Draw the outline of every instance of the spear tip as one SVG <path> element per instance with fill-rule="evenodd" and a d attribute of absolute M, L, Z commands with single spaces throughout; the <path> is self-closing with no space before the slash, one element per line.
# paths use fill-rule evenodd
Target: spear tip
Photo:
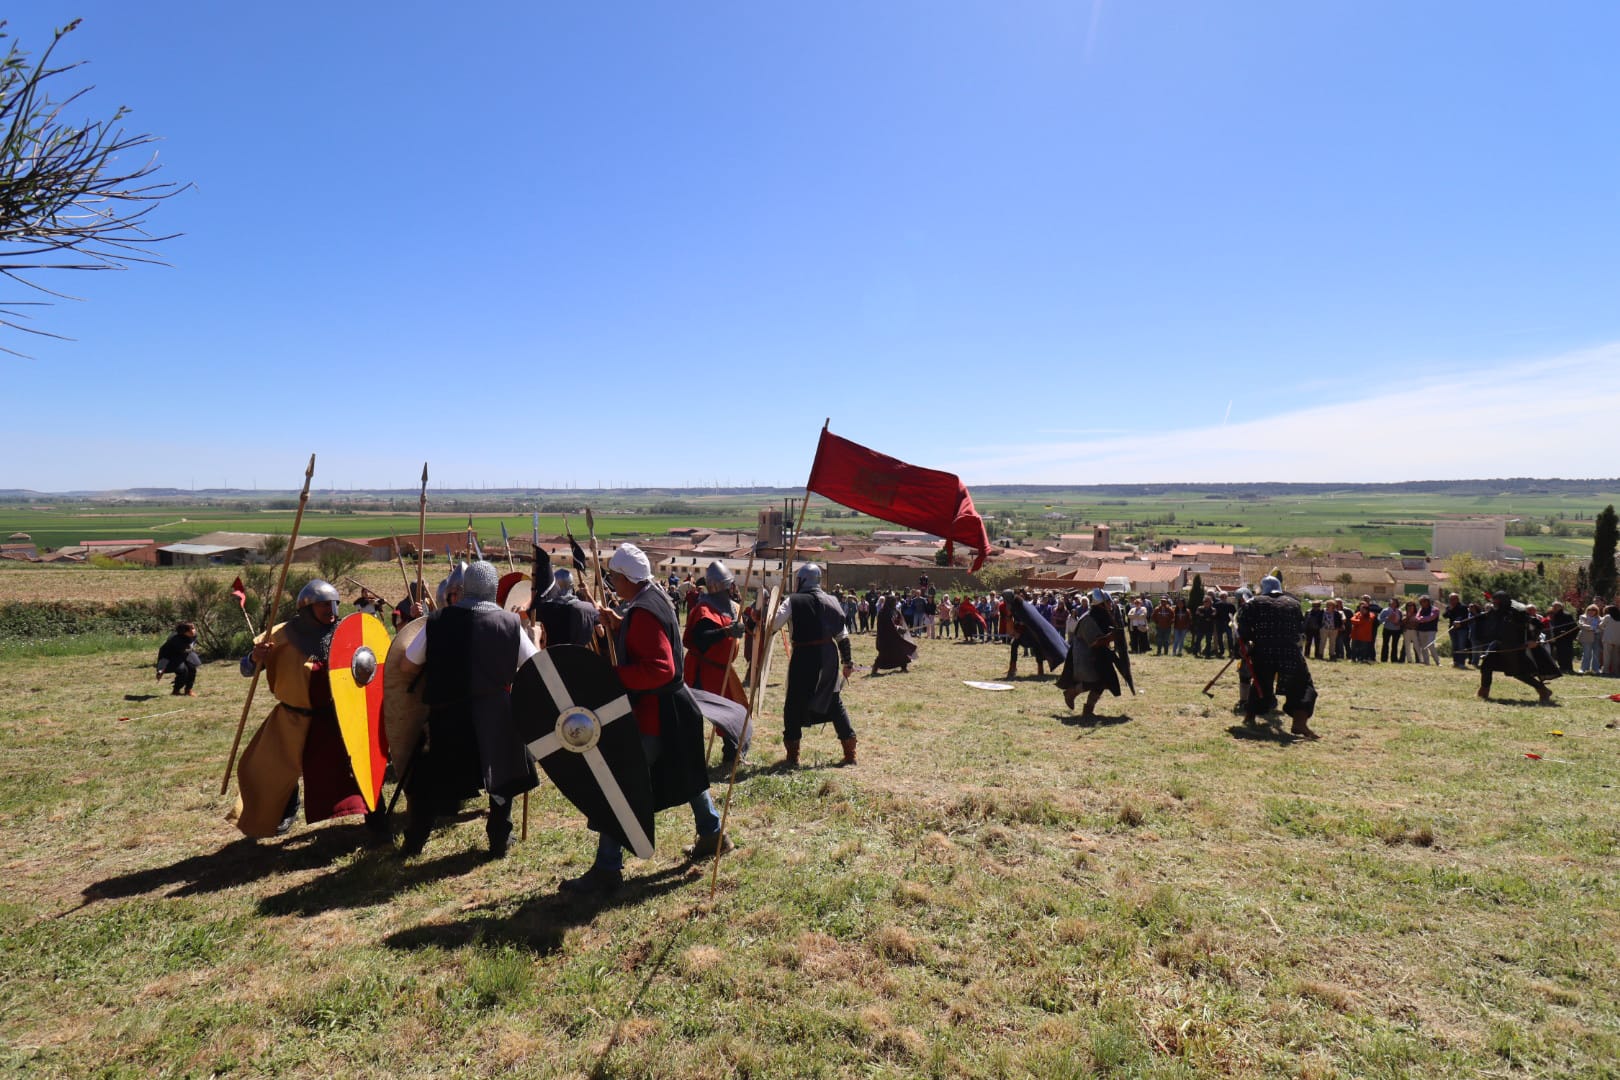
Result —
<path fill-rule="evenodd" d="M 425 460 L 422 472 L 421 480 L 424 485 L 428 482 L 428 464 Z"/>
<path fill-rule="evenodd" d="M 313 474 L 316 457 L 315 453 L 312 452 L 306 472 L 306 479 L 312 478 Z"/>

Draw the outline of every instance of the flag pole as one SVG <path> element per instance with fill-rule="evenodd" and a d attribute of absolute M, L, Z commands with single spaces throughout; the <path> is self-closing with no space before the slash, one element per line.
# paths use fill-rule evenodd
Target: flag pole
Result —
<path fill-rule="evenodd" d="M 760 629 L 760 647 L 756 649 L 754 670 L 749 674 L 757 674 L 763 664 L 763 647 L 772 634 L 770 629 L 781 603 L 786 602 L 788 576 L 792 571 L 792 562 L 796 553 L 815 473 L 815 462 L 813 458 L 811 474 L 807 481 L 803 500 L 787 557 L 782 564 L 780 594 Z M 733 762 L 722 807 L 720 835 L 724 837 L 741 754 Z M 756 707 L 762 692 L 761 680 L 756 679 L 751 691 L 749 709 L 742 735 L 750 734 Z M 723 845 L 716 849 L 711 877 L 711 902 L 717 892 L 719 870 Z M 824 420 L 822 435 L 826 434 L 830 425 L 830 416 Z M 818 437 L 818 452 L 821 444 Z"/>
<path fill-rule="evenodd" d="M 281 571 L 266 618 L 266 640 L 273 625 L 273 620 L 278 609 L 293 556 L 304 510 L 308 500 L 316 456 L 312 453 L 308 465 L 296 515 L 288 541 Z M 241 739 L 263 668 L 256 663 L 233 741 L 222 782 L 220 796 L 227 793 Z"/>

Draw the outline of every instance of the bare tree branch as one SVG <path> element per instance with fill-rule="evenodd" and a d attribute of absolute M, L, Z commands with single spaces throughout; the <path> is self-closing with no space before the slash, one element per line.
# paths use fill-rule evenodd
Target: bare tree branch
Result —
<path fill-rule="evenodd" d="M 45 270 L 123 270 L 131 264 L 164 264 L 154 246 L 179 234 L 151 235 L 142 224 L 158 203 L 192 186 L 152 180 L 159 168 L 154 151 L 133 171 L 121 171 L 115 159 L 159 142 L 155 135 L 127 133 L 120 124 L 129 110 L 120 106 L 111 118 L 75 124 L 64 121 L 64 112 L 93 87 L 79 88 L 60 101 L 52 100 L 44 84 L 79 67 L 83 61 L 51 67 L 51 58 L 60 42 L 80 24 L 78 19 L 55 32 L 53 41 L 36 63 L 13 41 L 0 62 L 0 245 L 0 276 L 51 296 L 72 299 L 69 295 L 44 287 L 29 276 Z M 51 337 L 61 336 L 21 323 L 29 317 L 20 308 L 43 302 L 0 300 L 0 327 Z M 0 40 L 7 37 L 4 20 L 0 20 Z M 20 355 L 0 344 L 0 351 Z"/>

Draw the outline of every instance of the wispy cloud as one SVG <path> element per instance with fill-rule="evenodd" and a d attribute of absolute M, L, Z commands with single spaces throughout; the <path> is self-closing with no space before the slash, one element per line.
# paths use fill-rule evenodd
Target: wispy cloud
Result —
<path fill-rule="evenodd" d="M 1361 396 L 1316 401 L 1268 418 L 1169 430 L 1144 430 L 1127 436 L 966 449 L 955 468 L 972 483 L 1332 482 L 1367 482 L 1507 476 L 1586 477 L 1615 475 L 1620 469 L 1611 450 L 1615 419 L 1620 411 L 1620 342 L 1560 356 L 1404 378 Z"/>
<path fill-rule="evenodd" d="M 1090 16 L 1083 48 L 1083 62 L 1089 64 L 1099 32 L 1102 15 L 1104 0 L 1092 0 Z"/>

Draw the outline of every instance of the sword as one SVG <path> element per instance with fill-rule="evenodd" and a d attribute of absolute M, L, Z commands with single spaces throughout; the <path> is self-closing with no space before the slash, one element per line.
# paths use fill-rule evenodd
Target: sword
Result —
<path fill-rule="evenodd" d="M 1205 696 L 1213 698 L 1213 694 L 1210 692 L 1212 687 L 1218 682 L 1225 673 L 1239 658 L 1237 655 L 1233 655 L 1211 680 L 1204 685 L 1202 692 Z"/>

